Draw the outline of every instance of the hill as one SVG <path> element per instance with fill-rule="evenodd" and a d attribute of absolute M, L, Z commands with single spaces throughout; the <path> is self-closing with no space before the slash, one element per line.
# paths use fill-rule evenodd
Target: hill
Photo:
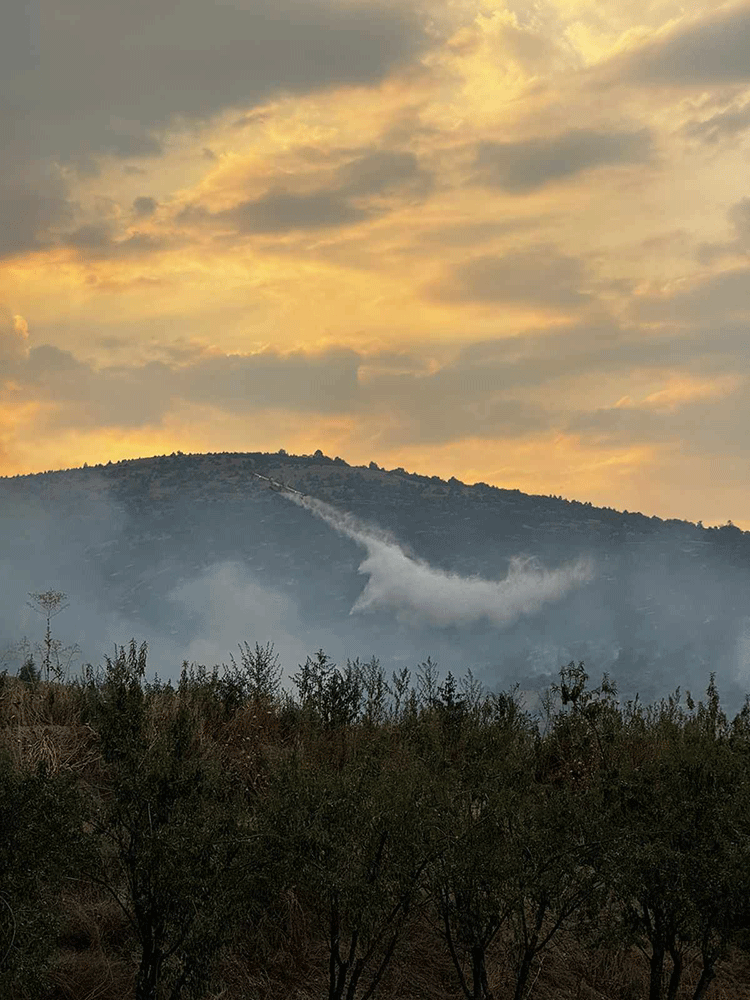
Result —
<path fill-rule="evenodd" d="M 26 605 L 27 594 L 53 588 L 66 592 L 71 606 L 55 625 L 63 639 L 80 643 L 83 658 L 98 663 L 103 652 L 134 637 L 149 641 L 151 663 L 162 677 L 176 676 L 183 660 L 211 664 L 225 662 L 240 641 L 274 642 L 289 676 L 306 655 L 322 647 L 335 658 L 380 656 L 387 666 L 415 665 L 430 655 L 444 671 L 471 668 L 492 689 L 518 681 L 526 690 L 546 686 L 563 663 L 582 659 L 594 675 L 608 669 L 626 696 L 658 697 L 678 686 L 702 689 L 712 669 L 730 706 L 743 698 L 750 664 L 750 536 L 730 524 L 716 529 L 563 499 L 379 468 L 374 464 L 357 467 L 324 455 L 294 456 L 281 452 L 159 456 L 0 480 L 0 560 L 6 581 L 0 613 L 0 650 L 23 635 L 38 636 L 41 622 Z M 330 510 L 290 501 L 291 494 L 269 490 L 257 474 L 282 482 L 330 506 Z M 351 515 L 348 525 L 335 522 L 338 515 Z"/>

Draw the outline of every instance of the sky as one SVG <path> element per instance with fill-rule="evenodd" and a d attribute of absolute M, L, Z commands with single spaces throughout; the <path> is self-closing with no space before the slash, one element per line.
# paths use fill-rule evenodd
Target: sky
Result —
<path fill-rule="evenodd" d="M 347 460 L 589 501 L 597 505 L 750 528 L 750 349 L 750 4 L 559 0 L 504 4 L 474 0 L 25 0 L 0 11 L 0 476 L 174 452 L 277 451 L 339 455 Z"/>

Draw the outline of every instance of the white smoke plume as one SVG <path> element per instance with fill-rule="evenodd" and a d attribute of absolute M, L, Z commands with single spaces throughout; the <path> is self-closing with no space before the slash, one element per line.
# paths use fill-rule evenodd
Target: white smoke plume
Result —
<path fill-rule="evenodd" d="M 485 618 L 499 627 L 508 626 L 521 616 L 537 614 L 545 604 L 560 600 L 573 589 L 594 579 L 594 568 L 591 560 L 583 559 L 552 570 L 546 569 L 535 559 L 516 556 L 511 562 L 505 580 L 488 580 L 477 576 L 465 577 L 433 567 L 423 560 L 409 555 L 392 536 L 378 528 L 364 524 L 350 514 L 343 514 L 321 501 L 308 497 L 302 497 L 286 492 L 286 496 L 318 516 L 338 532 L 352 539 L 366 550 L 367 556 L 358 571 L 369 577 L 366 587 L 349 613 L 381 609 L 393 610 L 400 618 L 420 618 L 438 626 L 465 625 Z"/>

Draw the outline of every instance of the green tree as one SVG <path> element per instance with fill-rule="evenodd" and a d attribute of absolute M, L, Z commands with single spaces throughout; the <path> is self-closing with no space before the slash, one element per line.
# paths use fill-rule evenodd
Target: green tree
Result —
<path fill-rule="evenodd" d="M 746 923 L 750 885 L 747 873 L 750 856 L 749 791 L 747 765 L 733 748 L 729 730 L 712 675 L 707 703 L 696 706 L 688 697 L 688 712 L 680 706 L 678 694 L 647 710 L 632 705 L 628 715 L 623 750 L 610 785 L 613 826 L 617 832 L 611 843 L 607 877 L 622 914 L 621 935 L 635 943 L 649 965 L 649 1000 L 676 1000 L 687 964 L 698 956 L 703 970 L 693 996 L 701 1000 L 716 974 L 716 964 L 725 952 L 734 932 Z M 740 734 L 735 726 L 736 744 Z"/>
<path fill-rule="evenodd" d="M 98 865 L 89 876 L 107 889 L 127 917 L 140 948 L 135 1000 L 178 999 L 185 991 L 196 995 L 210 980 L 218 953 L 231 932 L 232 920 L 238 905 L 250 834 L 237 793 L 230 786 L 217 760 L 201 742 L 196 720 L 188 708 L 175 697 L 163 699 L 158 717 L 143 688 L 147 651 L 145 642 L 138 651 L 134 639 L 127 654 L 123 647 L 107 665 L 92 715 L 106 766 L 105 781 L 93 824 L 101 845 Z"/>
<path fill-rule="evenodd" d="M 308 656 L 292 679 L 297 687 L 300 705 L 303 713 L 310 720 L 328 730 L 337 730 L 352 724 L 359 714 L 362 690 L 359 661 L 348 661 L 344 671 L 339 668 L 321 648 L 314 659 Z"/>
<path fill-rule="evenodd" d="M 493 993 L 487 974 L 487 954 L 501 929 L 508 926 L 513 914 L 512 867 L 515 863 L 509 817 L 518 808 L 521 796 L 528 783 L 528 762 L 533 747 L 531 724 L 513 693 L 481 700 L 475 698 L 472 705 L 457 699 L 457 684 L 450 674 L 435 698 L 435 709 L 441 732 L 431 754 L 431 769 L 440 776 L 433 786 L 435 797 L 432 804 L 439 833 L 439 849 L 431 868 L 431 886 L 442 936 L 445 940 L 461 989 L 468 1000 L 492 1000 Z M 460 735 L 455 727 L 460 720 Z"/>
<path fill-rule="evenodd" d="M 243 646 L 239 644 L 241 663 L 239 668 L 232 654 L 230 654 L 233 670 L 227 672 L 237 687 L 245 692 L 253 702 L 272 705 L 280 696 L 282 668 L 272 643 L 261 646 L 256 642 L 253 650 L 246 641 Z"/>
<path fill-rule="evenodd" d="M 6 749 L 0 748 L 0 989 L 5 998 L 41 995 L 43 977 L 54 945 L 60 910 L 56 894 L 65 875 L 74 872 L 80 828 L 80 802 L 70 775 L 49 773 L 43 765 L 33 771 L 16 767 Z"/>
<path fill-rule="evenodd" d="M 345 756 L 329 763 L 316 762 L 312 756 L 294 756 L 275 778 L 269 815 L 270 830 L 285 858 L 286 880 L 311 910 L 327 950 L 327 1000 L 369 1000 L 376 992 L 414 910 L 429 857 L 429 823 L 421 808 L 426 777 L 406 759 L 368 740 L 360 753 L 351 748 Z"/>

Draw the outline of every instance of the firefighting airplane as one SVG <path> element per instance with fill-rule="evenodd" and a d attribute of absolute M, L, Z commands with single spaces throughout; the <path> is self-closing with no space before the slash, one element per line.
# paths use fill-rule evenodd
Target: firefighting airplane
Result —
<path fill-rule="evenodd" d="M 252 475 L 268 484 L 268 487 L 275 492 L 289 492 L 305 499 L 307 495 L 292 487 L 268 477 L 253 472 Z"/>

